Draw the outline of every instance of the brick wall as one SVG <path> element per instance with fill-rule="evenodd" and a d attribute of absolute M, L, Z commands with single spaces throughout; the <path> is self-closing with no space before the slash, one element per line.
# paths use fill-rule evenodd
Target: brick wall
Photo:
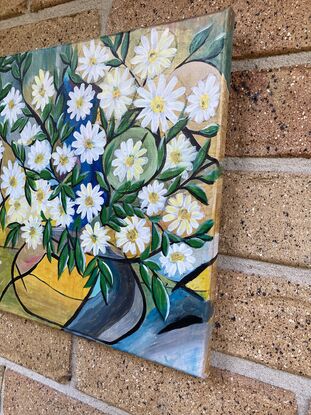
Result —
<path fill-rule="evenodd" d="M 249 415 L 308 415 L 311 393 L 311 115 L 311 13 L 310 0 L 254 0 L 154 0 L 89 0 L 2 0 L 0 11 L 0 55 L 72 41 L 83 40 L 107 33 L 181 19 L 210 12 L 232 5 L 236 13 L 233 74 L 230 109 L 230 126 L 225 164 L 225 175 L 216 321 L 212 358 L 213 368 L 208 380 L 200 380 L 110 349 L 0 312 L 0 386 L 2 415 L 132 414 L 139 415 Z"/>

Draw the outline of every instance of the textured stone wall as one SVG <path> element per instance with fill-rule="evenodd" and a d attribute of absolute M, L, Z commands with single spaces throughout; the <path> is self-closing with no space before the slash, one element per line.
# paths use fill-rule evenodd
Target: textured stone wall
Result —
<path fill-rule="evenodd" d="M 227 142 L 218 286 L 218 296 L 212 358 L 212 371 L 208 380 L 200 380 L 110 349 L 4 313 L 0 313 L 0 411 L 2 415 L 65 415 L 69 414 L 144 415 L 278 415 L 308 415 L 311 398 L 311 9 L 310 0 L 160 0 L 74 0 L 0 0 L 0 55 L 95 37 L 103 33 L 109 33 L 201 15 L 232 5 L 236 13 L 233 74 L 230 107 L 230 126 Z"/>

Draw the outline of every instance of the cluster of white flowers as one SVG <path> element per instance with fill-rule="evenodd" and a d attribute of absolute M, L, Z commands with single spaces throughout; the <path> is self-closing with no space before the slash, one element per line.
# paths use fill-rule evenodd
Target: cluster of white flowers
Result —
<path fill-rule="evenodd" d="M 38 175 L 47 169 L 57 176 L 59 181 L 74 169 L 76 164 L 85 163 L 91 165 L 103 157 L 109 135 L 98 123 L 96 116 L 92 111 L 99 106 L 103 111 L 108 121 L 113 118 L 117 126 L 129 108 L 135 108 L 140 125 L 154 133 L 166 133 L 178 120 L 181 115 L 200 125 L 216 115 L 220 97 L 220 85 L 215 75 L 210 74 L 193 86 L 189 94 L 176 75 L 166 75 L 177 53 L 174 35 L 167 29 L 151 29 L 149 36 L 142 34 L 139 44 L 134 47 L 134 56 L 128 60 L 128 66 L 110 67 L 111 51 L 100 42 L 93 41 L 80 47 L 77 68 L 83 80 L 68 92 L 68 99 L 65 103 L 66 116 L 79 125 L 73 133 L 71 144 L 61 143 L 52 146 L 37 124 L 38 119 L 30 118 L 15 141 L 25 149 L 25 163 L 8 161 L 2 168 L 1 181 L 1 195 L 8 198 L 7 221 L 21 223 L 21 236 L 30 248 L 35 249 L 43 242 L 43 225 L 41 214 L 52 221 L 53 227 L 67 227 L 72 224 L 76 215 L 88 222 L 81 230 L 80 241 L 84 251 L 96 255 L 105 253 L 109 243 L 114 243 L 127 256 L 138 256 L 151 244 L 152 228 L 149 216 L 161 215 L 164 228 L 182 238 L 192 235 L 198 228 L 204 215 L 199 203 L 184 189 L 172 196 L 168 196 L 168 187 L 172 182 L 164 183 L 154 178 L 139 190 L 137 195 L 140 208 L 147 217 L 129 216 L 123 219 L 125 223 L 112 236 L 110 228 L 101 225 L 97 218 L 105 201 L 100 185 L 80 184 L 75 200 L 63 195 L 51 196 L 57 180 L 36 180 L 36 187 L 30 187 L 31 207 L 25 196 L 27 168 Z M 57 101 L 57 93 L 53 75 L 48 71 L 40 69 L 31 86 L 31 106 L 24 101 L 23 91 L 13 86 L 2 102 L 1 116 L 12 127 L 26 108 L 39 111 L 39 119 L 48 104 Z M 112 173 L 120 183 L 127 181 L 139 181 L 147 168 L 151 157 L 143 141 L 133 137 L 129 137 L 113 149 L 111 164 Z M 183 168 L 182 179 L 187 181 L 197 155 L 197 147 L 182 132 L 167 142 L 164 169 Z M 173 280 L 191 270 L 195 261 L 193 250 L 182 242 L 170 245 L 166 256 L 161 253 L 159 260 L 166 275 Z M 4 144 L 0 139 L 0 162 L 3 162 Z M 88 120 L 91 114 L 94 121 Z"/>

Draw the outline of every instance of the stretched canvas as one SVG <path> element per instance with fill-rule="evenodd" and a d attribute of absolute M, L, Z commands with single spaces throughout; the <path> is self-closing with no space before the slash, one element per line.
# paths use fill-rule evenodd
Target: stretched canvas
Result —
<path fill-rule="evenodd" d="M 208 374 L 208 352 L 211 335 L 213 308 L 213 290 L 217 255 L 221 182 L 220 162 L 224 152 L 233 24 L 232 11 L 228 11 L 152 28 L 140 29 L 84 42 L 27 52 L 0 58 L 0 224 L 0 309 L 91 339 L 197 376 Z"/>

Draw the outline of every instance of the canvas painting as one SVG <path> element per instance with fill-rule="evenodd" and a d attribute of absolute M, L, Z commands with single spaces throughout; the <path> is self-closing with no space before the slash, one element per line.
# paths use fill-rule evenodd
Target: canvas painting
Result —
<path fill-rule="evenodd" d="M 27 52 L 0 58 L 0 309 L 104 344 L 197 376 L 208 374 L 208 353 L 212 327 L 215 269 L 217 256 L 221 184 L 221 160 L 224 152 L 233 27 L 232 10 L 170 24 L 102 37 L 90 41 Z"/>

